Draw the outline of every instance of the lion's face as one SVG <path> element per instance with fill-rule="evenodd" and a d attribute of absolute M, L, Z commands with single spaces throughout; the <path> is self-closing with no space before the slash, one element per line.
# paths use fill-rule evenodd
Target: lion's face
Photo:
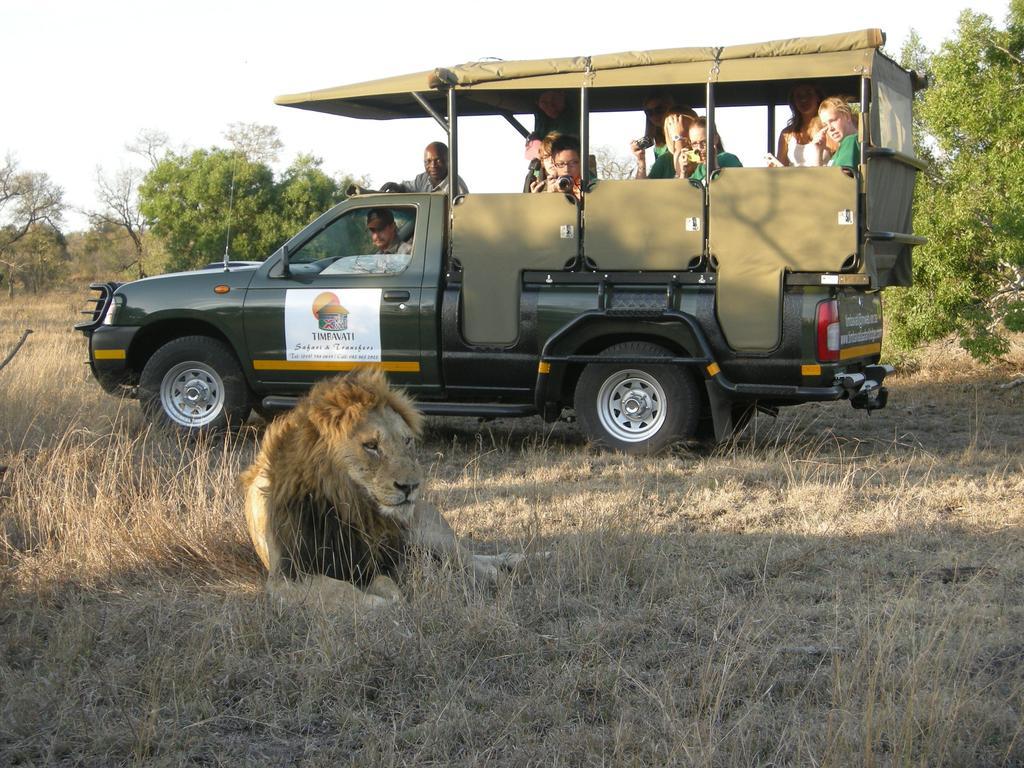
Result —
<path fill-rule="evenodd" d="M 379 507 L 380 513 L 403 525 L 410 524 L 423 473 L 415 454 L 415 434 L 404 418 L 388 405 L 383 404 L 370 410 L 351 428 L 348 439 L 336 447 L 338 466 L 345 468 L 353 479 Z"/>

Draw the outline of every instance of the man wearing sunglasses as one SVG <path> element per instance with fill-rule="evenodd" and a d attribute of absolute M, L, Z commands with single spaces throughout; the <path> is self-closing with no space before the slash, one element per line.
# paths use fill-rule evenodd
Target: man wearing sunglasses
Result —
<path fill-rule="evenodd" d="M 366 257 L 372 264 L 357 263 L 357 270 L 375 273 L 395 273 L 403 271 L 409 262 L 412 251 L 411 243 L 400 239 L 392 210 L 385 208 L 373 208 L 367 214 L 367 226 L 373 246 L 377 249 L 376 260 L 371 257 Z"/>

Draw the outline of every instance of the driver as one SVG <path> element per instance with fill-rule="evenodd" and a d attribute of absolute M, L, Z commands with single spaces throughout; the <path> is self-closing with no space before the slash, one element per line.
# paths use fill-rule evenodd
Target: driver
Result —
<path fill-rule="evenodd" d="M 392 211 L 386 208 L 374 208 L 367 213 L 367 227 L 373 244 L 377 249 L 377 254 L 410 254 L 412 249 L 409 243 L 401 240 L 398 235 L 397 228 Z"/>
<path fill-rule="evenodd" d="M 393 213 L 389 208 L 374 208 L 367 213 L 367 226 L 373 246 L 377 249 L 375 263 L 366 271 L 390 273 L 403 271 L 410 261 L 412 250 L 411 244 L 399 237 Z"/>

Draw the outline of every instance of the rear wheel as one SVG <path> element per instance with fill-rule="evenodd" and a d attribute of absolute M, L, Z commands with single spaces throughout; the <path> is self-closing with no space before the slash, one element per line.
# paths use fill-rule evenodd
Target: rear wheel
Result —
<path fill-rule="evenodd" d="M 700 414 L 700 399 L 696 382 L 690 370 L 676 366 L 652 363 L 632 364 L 610 362 L 590 364 L 584 369 L 576 388 L 574 403 L 578 420 L 591 441 L 602 446 L 632 454 L 654 453 L 675 442 L 689 438 L 694 434 Z M 601 354 L 608 357 L 671 356 L 670 352 L 662 347 L 647 342 L 627 342 L 609 347 Z"/>
<path fill-rule="evenodd" d="M 173 427 L 183 431 L 216 431 L 241 424 L 250 413 L 252 400 L 240 367 L 231 349 L 219 340 L 204 336 L 187 336 L 170 341 L 158 349 L 147 362 L 141 374 L 138 392 L 144 412 L 152 422 Z"/>

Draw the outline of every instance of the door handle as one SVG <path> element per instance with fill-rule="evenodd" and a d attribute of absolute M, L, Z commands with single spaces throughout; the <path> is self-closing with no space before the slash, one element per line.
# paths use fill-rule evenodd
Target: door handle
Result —
<path fill-rule="evenodd" d="M 410 298 L 410 292 L 406 290 L 385 290 L 383 293 L 383 300 L 386 301 L 397 302 L 408 301 Z"/>

